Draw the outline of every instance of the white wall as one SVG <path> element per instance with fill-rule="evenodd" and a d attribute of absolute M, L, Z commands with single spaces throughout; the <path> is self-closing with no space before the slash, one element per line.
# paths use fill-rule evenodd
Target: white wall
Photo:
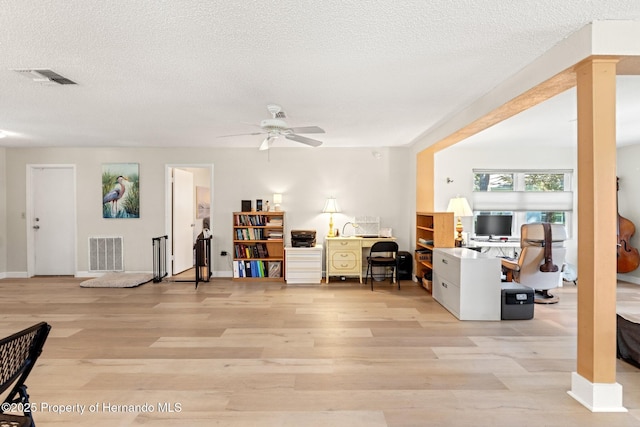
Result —
<path fill-rule="evenodd" d="M 635 248 L 640 248 L 640 172 L 640 145 L 633 145 L 618 148 L 617 153 L 617 175 L 619 179 L 618 204 L 618 211 L 621 216 L 631 221 L 636 228 L 636 232 L 630 239 L 631 246 Z M 619 274 L 617 278 L 634 283 L 640 284 L 640 268 L 625 274 Z"/>
<path fill-rule="evenodd" d="M 434 207 L 437 212 L 446 210 L 449 199 L 458 195 L 465 197 L 472 203 L 473 177 L 473 168 L 490 169 L 569 169 L 573 170 L 574 207 L 577 206 L 577 174 L 576 163 L 577 151 L 571 148 L 561 149 L 538 148 L 527 146 L 520 147 L 515 144 L 511 150 L 500 150 L 464 145 L 454 146 L 436 153 L 435 158 L 434 187 Z M 574 210 L 572 223 L 571 240 L 566 242 L 567 250 L 567 262 L 577 266 L 577 215 Z M 463 218 L 463 226 L 466 231 L 472 231 L 472 218 Z M 447 177 L 451 178 L 453 182 L 447 184 Z"/>
<path fill-rule="evenodd" d="M 151 237 L 165 235 L 165 164 L 197 164 L 210 163 L 214 165 L 214 184 L 212 206 L 212 227 L 214 235 L 214 272 L 230 271 L 229 258 L 219 257 L 221 249 L 232 253 L 232 212 L 241 210 L 241 199 L 256 199 L 271 200 L 274 192 L 283 193 L 282 210 L 286 211 L 286 237 L 289 244 L 289 230 L 293 228 L 317 229 L 319 244 L 327 232 L 328 216 L 321 213 L 326 197 L 336 196 L 343 212 L 334 216 L 335 226 L 341 228 L 350 217 L 367 215 L 380 217 L 382 226 L 392 228 L 402 250 L 412 250 L 410 224 L 415 212 L 409 208 L 414 200 L 414 177 L 407 166 L 413 159 L 406 148 L 375 149 L 383 155 L 377 160 L 367 148 L 304 148 L 274 149 L 264 152 L 253 149 L 151 149 L 117 148 L 90 149 L 74 148 L 6 149 L 6 171 L 3 175 L 7 180 L 7 199 L 12 203 L 6 207 L 7 246 L 12 248 L 6 255 L 6 274 L 18 278 L 27 273 L 26 221 L 20 217 L 26 208 L 26 164 L 75 164 L 77 169 L 77 233 L 78 271 L 88 271 L 87 240 L 89 236 L 123 235 L 125 245 L 125 270 L 130 271 L 152 271 Z M 117 162 L 140 163 L 140 219 L 103 219 L 101 203 L 101 164 Z"/>

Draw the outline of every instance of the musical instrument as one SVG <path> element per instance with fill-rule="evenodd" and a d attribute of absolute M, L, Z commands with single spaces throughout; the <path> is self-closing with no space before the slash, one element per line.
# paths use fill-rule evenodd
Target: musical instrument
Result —
<path fill-rule="evenodd" d="M 617 273 L 627 273 L 637 269 L 640 264 L 640 254 L 637 248 L 632 247 L 629 242 L 635 231 L 635 227 L 632 221 L 625 218 L 620 215 L 617 207 L 618 214 L 617 233 L 617 237 L 618 241 L 617 246 Z M 616 185 L 617 191 L 619 191 L 619 178 L 617 178 Z"/>

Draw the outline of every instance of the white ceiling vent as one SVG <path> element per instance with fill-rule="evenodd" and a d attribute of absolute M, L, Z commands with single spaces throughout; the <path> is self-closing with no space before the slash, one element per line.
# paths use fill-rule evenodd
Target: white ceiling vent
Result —
<path fill-rule="evenodd" d="M 76 83 L 65 77 L 60 75 L 49 69 L 15 69 L 12 71 L 15 71 L 34 81 L 39 83 L 50 84 L 70 85 L 74 85 L 78 83 Z"/>

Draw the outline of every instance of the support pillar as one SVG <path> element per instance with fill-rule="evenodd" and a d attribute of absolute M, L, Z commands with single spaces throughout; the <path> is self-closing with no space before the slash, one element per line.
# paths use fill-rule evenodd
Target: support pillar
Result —
<path fill-rule="evenodd" d="M 578 239 L 580 249 L 578 255 L 578 275 L 580 279 L 578 289 L 577 371 L 572 374 L 572 386 L 570 395 L 593 412 L 621 412 L 626 411 L 622 404 L 622 386 L 616 382 L 616 243 L 616 226 L 617 222 L 616 201 L 616 120 L 615 116 L 616 94 L 616 59 L 591 58 L 577 65 L 578 156 Z"/>

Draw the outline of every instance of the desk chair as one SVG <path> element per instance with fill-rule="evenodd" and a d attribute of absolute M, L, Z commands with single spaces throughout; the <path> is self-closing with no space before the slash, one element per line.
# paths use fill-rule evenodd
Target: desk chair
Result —
<path fill-rule="evenodd" d="M 30 409 L 29 397 L 27 393 L 25 382 L 41 353 L 51 327 L 46 322 L 42 322 L 0 340 L 0 395 L 11 388 L 3 403 L 14 404 L 25 408 L 22 416 L 4 414 L 4 410 L 0 408 L 0 420 L 8 425 L 36 427 Z"/>
<path fill-rule="evenodd" d="M 561 224 L 550 224 L 550 235 L 549 239 L 552 259 L 550 261 L 545 259 L 545 233 L 543 223 L 522 224 L 521 231 L 521 252 L 517 260 L 501 259 L 502 267 L 508 278 L 512 276 L 514 281 L 536 290 L 535 303 L 558 303 L 558 297 L 551 295 L 548 291 L 559 286 L 562 275 L 561 268 L 565 262 L 566 252 L 564 242 L 567 238 L 566 228 Z M 546 268 L 542 265 L 553 266 L 557 268 Z"/>
<path fill-rule="evenodd" d="M 367 258 L 367 272 L 365 278 L 365 285 L 371 275 L 371 289 L 373 292 L 373 271 L 374 267 L 382 267 L 386 270 L 387 267 L 392 268 L 390 283 L 393 283 L 394 277 L 395 275 L 395 280 L 398 284 L 398 289 L 400 289 L 400 282 L 398 272 L 398 261 L 397 257 L 398 249 L 398 243 L 391 241 L 390 242 L 383 241 L 381 242 L 377 242 L 372 245 L 369 256 Z"/>

